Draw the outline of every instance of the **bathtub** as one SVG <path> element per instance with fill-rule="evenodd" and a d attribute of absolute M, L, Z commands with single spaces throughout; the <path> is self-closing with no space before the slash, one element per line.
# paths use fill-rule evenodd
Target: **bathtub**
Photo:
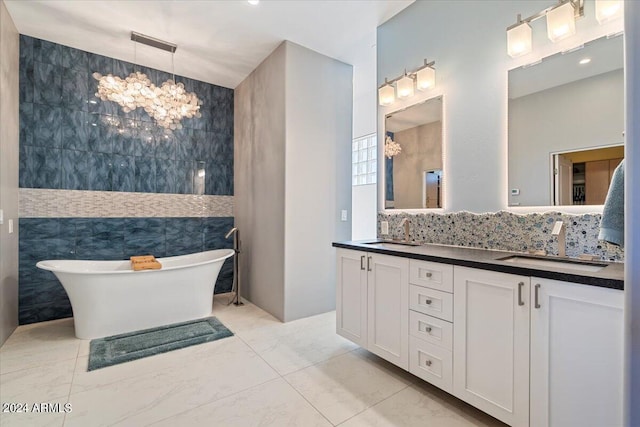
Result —
<path fill-rule="evenodd" d="M 140 330 L 210 316 L 212 309 L 212 298 L 215 284 L 223 262 L 234 254 L 233 249 L 219 249 L 175 257 L 157 258 L 162 265 L 161 270 L 132 271 L 129 261 L 49 260 L 37 262 L 37 267 L 53 272 L 62 284 L 69 297 L 73 310 L 76 338 L 91 339 Z"/>

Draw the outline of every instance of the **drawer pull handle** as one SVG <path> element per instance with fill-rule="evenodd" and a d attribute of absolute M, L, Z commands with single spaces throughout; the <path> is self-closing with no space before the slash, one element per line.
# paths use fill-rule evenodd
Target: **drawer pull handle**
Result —
<path fill-rule="evenodd" d="M 428 299 L 424 302 L 428 305 L 432 304 L 432 300 L 430 299 Z"/>
<path fill-rule="evenodd" d="M 427 326 L 425 329 L 425 330 L 427 333 L 431 333 L 432 329 L 432 327 L 431 326 Z"/>
<path fill-rule="evenodd" d="M 428 272 L 424 275 L 428 278 L 431 278 L 432 277 L 432 273 L 431 272 Z"/>
<path fill-rule="evenodd" d="M 525 284 L 523 283 L 525 282 L 519 282 L 518 285 L 518 305 L 521 306 L 525 305 L 525 303 L 522 299 L 522 290 Z"/>
<path fill-rule="evenodd" d="M 430 367 L 432 365 L 432 361 L 431 360 L 427 360 L 425 363 L 426 366 Z"/>

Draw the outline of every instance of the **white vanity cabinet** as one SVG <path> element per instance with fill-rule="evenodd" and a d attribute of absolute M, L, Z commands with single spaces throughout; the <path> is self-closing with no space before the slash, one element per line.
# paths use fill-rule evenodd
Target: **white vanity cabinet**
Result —
<path fill-rule="evenodd" d="M 530 418 L 532 427 L 557 426 L 579 426 L 584 427 L 623 426 L 623 295 L 623 291 L 545 279 L 531 278 L 531 395 Z"/>
<path fill-rule="evenodd" d="M 354 250 L 337 248 L 337 333 L 402 368 L 514 427 L 622 426 L 623 356 L 623 291 L 600 287 L 511 274 Z"/>
<path fill-rule="evenodd" d="M 530 278 L 521 276 L 454 266 L 454 291 L 455 295 L 453 345 L 453 394 L 459 398 L 512 426 L 527 426 L 529 421 L 529 300 Z"/>
<path fill-rule="evenodd" d="M 375 354 L 408 371 L 408 286 L 409 260 L 405 258 L 338 248 L 337 253 L 337 287 L 336 291 L 337 333 Z"/>

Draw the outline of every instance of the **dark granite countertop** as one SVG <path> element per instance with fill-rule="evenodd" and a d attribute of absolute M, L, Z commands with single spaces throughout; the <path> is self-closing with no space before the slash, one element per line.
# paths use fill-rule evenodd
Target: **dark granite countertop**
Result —
<path fill-rule="evenodd" d="M 351 249 L 415 259 L 456 265 L 519 275 L 537 277 L 621 290 L 624 290 L 624 264 L 595 261 L 586 261 L 565 258 L 564 260 L 582 264 L 604 265 L 600 271 L 581 271 L 558 264 L 558 266 L 538 266 L 512 263 L 501 259 L 513 256 L 529 257 L 550 260 L 560 258 L 551 256 L 534 256 L 523 253 L 433 244 L 425 244 L 417 246 L 408 246 L 381 242 L 372 244 L 376 239 L 371 240 L 334 242 L 332 246 L 340 248 Z"/>

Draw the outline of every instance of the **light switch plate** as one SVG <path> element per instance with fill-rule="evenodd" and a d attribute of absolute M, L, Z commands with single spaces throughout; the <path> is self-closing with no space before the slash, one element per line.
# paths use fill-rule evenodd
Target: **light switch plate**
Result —
<path fill-rule="evenodd" d="M 348 219 L 348 211 L 346 210 L 342 210 L 341 213 L 341 221 L 347 221 Z"/>
<path fill-rule="evenodd" d="M 390 234 L 389 233 L 389 226 L 388 221 L 382 221 L 381 224 L 381 234 L 386 235 Z"/>

